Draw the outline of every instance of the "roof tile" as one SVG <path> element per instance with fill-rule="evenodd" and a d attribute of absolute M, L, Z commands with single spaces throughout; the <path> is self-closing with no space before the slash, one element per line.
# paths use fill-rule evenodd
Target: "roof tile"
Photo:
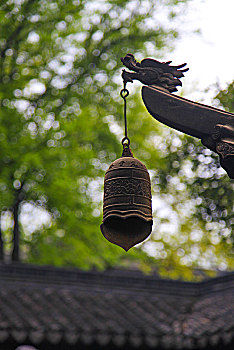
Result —
<path fill-rule="evenodd" d="M 233 289 L 234 283 L 234 274 L 195 284 L 177 281 L 162 280 L 155 276 L 146 276 L 131 271 L 123 273 L 121 278 L 121 272 L 84 272 L 77 270 L 60 269 L 20 265 L 16 266 L 0 266 L 0 276 L 2 283 L 0 287 L 0 342 L 5 342 L 9 337 L 13 337 L 17 343 L 21 343 L 26 339 L 30 339 L 32 343 L 36 345 L 45 342 L 58 345 L 62 342 L 68 344 L 82 344 L 86 346 L 95 343 L 101 346 L 107 346 L 111 343 L 118 347 L 128 344 L 133 348 L 139 348 L 143 346 L 150 348 L 157 346 L 166 349 L 190 349 L 197 348 L 215 347 L 219 344 L 229 344 L 233 341 L 234 323 L 233 311 L 234 299 Z"/>

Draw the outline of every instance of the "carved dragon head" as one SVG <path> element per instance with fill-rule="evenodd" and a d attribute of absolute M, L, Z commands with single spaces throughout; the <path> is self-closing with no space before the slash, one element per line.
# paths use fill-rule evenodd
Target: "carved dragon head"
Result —
<path fill-rule="evenodd" d="M 135 71 L 137 71 L 136 67 L 137 63 L 137 62 L 134 57 L 133 54 L 128 53 L 126 56 L 121 58 L 122 63 L 129 69 Z"/>

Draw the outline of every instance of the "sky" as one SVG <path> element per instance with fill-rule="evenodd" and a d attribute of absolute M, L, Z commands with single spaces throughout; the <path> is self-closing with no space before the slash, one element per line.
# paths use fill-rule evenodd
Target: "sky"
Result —
<path fill-rule="evenodd" d="M 193 0 L 188 7 L 188 12 L 185 17 L 185 22 L 180 25 L 183 32 L 180 40 L 176 44 L 176 49 L 171 55 L 174 63 L 180 63 L 187 62 L 190 69 L 183 80 L 184 92 L 184 97 L 214 105 L 212 98 L 215 93 L 214 87 L 209 94 L 204 94 L 204 90 L 211 85 L 219 84 L 221 88 L 225 88 L 227 84 L 234 80 L 234 46 L 233 42 L 234 30 L 234 0 Z M 201 35 L 191 35 L 191 29 L 201 29 Z M 188 34 L 185 32 L 188 27 Z"/>

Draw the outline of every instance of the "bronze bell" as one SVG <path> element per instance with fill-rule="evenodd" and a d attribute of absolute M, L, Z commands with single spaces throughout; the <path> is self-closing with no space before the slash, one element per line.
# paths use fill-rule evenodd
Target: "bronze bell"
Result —
<path fill-rule="evenodd" d="M 105 174 L 104 187 L 103 222 L 100 227 L 103 235 L 109 241 L 121 247 L 127 252 L 130 248 L 146 239 L 151 234 L 153 221 L 152 217 L 151 192 L 151 186 L 149 174 L 144 164 L 134 158 L 129 146 L 123 144 L 124 147 L 122 157 L 114 161 L 110 166 Z"/>

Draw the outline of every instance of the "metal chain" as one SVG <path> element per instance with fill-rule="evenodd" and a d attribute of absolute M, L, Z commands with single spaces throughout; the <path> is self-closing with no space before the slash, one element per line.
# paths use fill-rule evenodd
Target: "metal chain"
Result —
<path fill-rule="evenodd" d="M 120 94 L 124 101 L 124 116 L 125 132 L 125 136 L 122 140 L 122 144 L 123 146 L 128 148 L 130 144 L 130 139 L 128 138 L 127 129 L 127 117 L 126 113 L 127 107 L 126 100 L 127 96 L 128 98 L 129 92 L 126 88 L 126 82 L 124 82 L 124 87 L 120 92 Z"/>

